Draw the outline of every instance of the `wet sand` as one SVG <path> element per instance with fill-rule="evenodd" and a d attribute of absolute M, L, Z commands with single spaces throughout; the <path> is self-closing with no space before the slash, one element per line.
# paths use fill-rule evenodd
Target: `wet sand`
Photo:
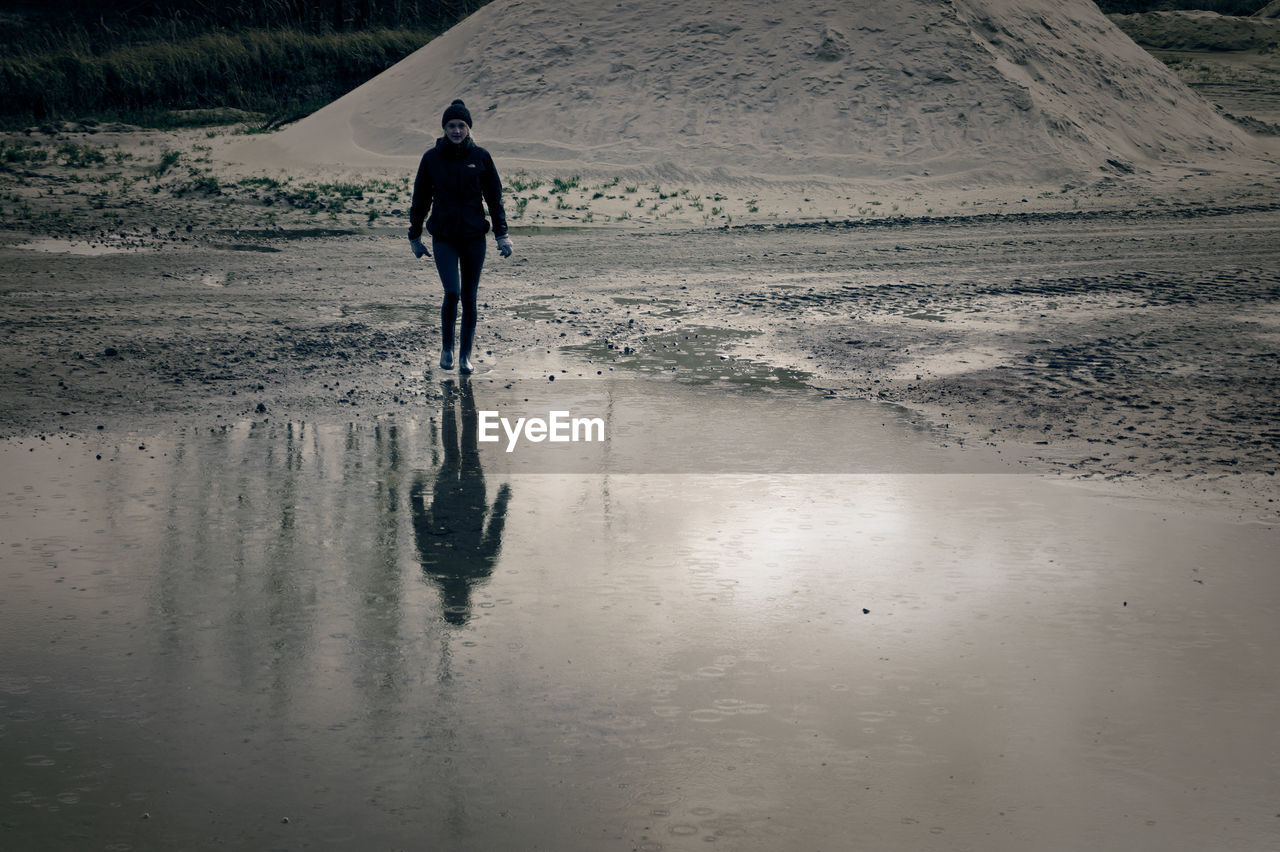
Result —
<path fill-rule="evenodd" d="M 1275 539 L 1277 224 L 1273 204 L 1237 199 L 1230 204 L 1146 204 L 1096 211 L 705 230 L 661 227 L 517 230 L 515 259 L 490 258 L 481 293 L 480 368 L 464 392 L 437 368 L 435 273 L 409 256 L 398 228 L 256 229 L 219 200 L 195 206 L 190 233 L 170 205 L 144 209 L 130 233 L 0 247 L 3 347 L 0 537 L 0 760 L 8 786 L 0 808 L 6 847 L 383 848 L 730 849 L 1265 849 L 1280 829 L 1273 730 L 1278 710 Z M 558 407 L 607 420 L 609 440 L 559 456 L 532 442 L 517 459 L 476 440 L 479 410 L 539 417 Z"/>
<path fill-rule="evenodd" d="M 932 425 L 939 445 L 985 445 L 1074 479 L 1122 481 L 1249 520 L 1274 520 L 1280 377 L 1275 356 L 1280 210 L 1254 205 L 972 217 L 717 230 L 517 229 L 518 255 L 509 262 L 490 257 L 483 286 L 477 382 L 650 378 L 802 388 L 838 400 L 867 399 L 907 405 Z M 215 425 L 258 419 L 370 418 L 432 407 L 440 393 L 431 374 L 439 339 L 435 271 L 409 257 L 400 234 L 202 229 L 179 237 L 140 235 L 141 247 L 81 254 L 3 247 L 7 344 L 0 433 L 11 436 L 165 424 L 193 418 Z"/>

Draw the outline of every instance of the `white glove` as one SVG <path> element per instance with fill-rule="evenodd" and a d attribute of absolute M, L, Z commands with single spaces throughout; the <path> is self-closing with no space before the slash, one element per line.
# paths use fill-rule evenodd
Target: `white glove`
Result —
<path fill-rule="evenodd" d="M 430 257 L 430 252 L 420 238 L 410 240 L 410 245 L 415 257 L 420 258 L 425 256 Z"/>
<path fill-rule="evenodd" d="M 513 246 L 509 237 L 505 235 L 497 239 L 497 247 L 502 257 L 506 258 L 511 256 L 513 252 Z"/>

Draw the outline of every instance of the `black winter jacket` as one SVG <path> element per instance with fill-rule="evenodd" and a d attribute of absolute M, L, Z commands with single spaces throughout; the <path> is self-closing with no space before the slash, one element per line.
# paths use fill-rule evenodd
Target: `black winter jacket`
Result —
<path fill-rule="evenodd" d="M 433 238 L 445 241 L 464 240 L 484 236 L 490 229 L 481 201 L 487 204 L 496 238 L 507 235 L 507 224 L 501 198 L 501 184 L 492 157 L 469 137 L 461 144 L 455 145 L 442 136 L 422 157 L 415 182 L 410 214 L 409 239 L 421 237 L 425 217 L 427 231 Z"/>

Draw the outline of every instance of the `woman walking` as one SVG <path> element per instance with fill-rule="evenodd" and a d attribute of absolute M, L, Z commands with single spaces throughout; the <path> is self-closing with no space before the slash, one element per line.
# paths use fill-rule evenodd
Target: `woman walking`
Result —
<path fill-rule="evenodd" d="M 498 248 L 504 258 L 513 253 L 501 199 L 501 184 L 491 156 L 471 139 L 472 118 L 462 99 L 454 100 L 441 117 L 444 134 L 423 156 L 416 177 L 410 213 L 409 238 L 415 257 L 432 256 L 421 239 L 424 222 L 431 237 L 436 267 L 443 287 L 441 368 L 448 370 L 454 366 L 454 336 L 458 303 L 462 305 L 461 335 L 457 361 L 460 373 L 470 374 L 474 368 L 471 358 L 477 314 L 477 291 L 486 252 L 485 234 L 490 230 L 482 200 L 487 206 Z"/>

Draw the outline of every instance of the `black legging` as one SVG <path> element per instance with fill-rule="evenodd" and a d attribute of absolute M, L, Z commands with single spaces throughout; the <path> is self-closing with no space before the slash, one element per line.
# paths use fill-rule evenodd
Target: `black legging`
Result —
<path fill-rule="evenodd" d="M 486 242 L 483 236 L 471 240 L 452 242 L 434 239 L 432 244 L 435 262 L 445 293 L 441 311 L 442 331 L 442 348 L 452 351 L 458 302 L 462 303 L 462 328 L 460 354 L 470 354 L 477 318 L 477 291 L 486 252 Z"/>

